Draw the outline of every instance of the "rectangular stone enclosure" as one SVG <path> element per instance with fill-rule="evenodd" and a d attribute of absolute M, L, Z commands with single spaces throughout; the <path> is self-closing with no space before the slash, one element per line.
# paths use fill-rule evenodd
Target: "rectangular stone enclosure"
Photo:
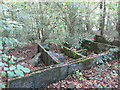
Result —
<path fill-rule="evenodd" d="M 92 66 L 95 66 L 97 62 L 100 62 L 101 60 L 105 61 L 105 60 L 109 61 L 114 59 L 115 58 L 119 58 L 120 56 L 120 49 L 116 46 L 114 46 L 106 44 L 95 42 L 87 40 L 84 40 L 81 44 L 81 46 L 84 48 L 78 51 L 81 53 L 79 53 L 72 50 L 68 47 L 66 46 L 62 46 L 62 50 L 63 54 L 74 59 L 71 61 L 66 62 L 68 63 L 63 63 L 56 58 L 55 56 L 51 55 L 47 49 L 41 44 L 38 45 L 38 52 L 41 52 L 42 54 L 41 56 L 42 60 L 46 66 L 46 67 L 35 71 L 31 71 L 30 75 L 29 76 L 25 76 L 23 77 L 10 80 L 9 79 L 9 83 L 8 88 L 44 88 L 48 85 L 52 83 L 57 82 L 57 81 L 65 79 L 67 76 L 71 74 L 77 70 L 83 70 L 88 69 Z M 86 53 L 87 52 L 93 52 L 97 53 L 92 57 L 88 57 Z M 80 54 L 84 52 L 85 52 L 85 54 Z M 108 57 L 110 58 L 107 58 Z"/>

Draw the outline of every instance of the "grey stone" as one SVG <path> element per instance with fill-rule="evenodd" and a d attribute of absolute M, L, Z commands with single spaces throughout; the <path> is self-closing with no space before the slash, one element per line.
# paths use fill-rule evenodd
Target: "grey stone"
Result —
<path fill-rule="evenodd" d="M 44 88 L 51 83 L 58 82 L 56 81 L 63 80 L 66 76 L 67 78 L 68 73 L 67 72 L 68 67 L 66 66 L 58 66 L 60 67 L 48 68 L 47 70 L 31 74 L 31 75 L 27 77 L 23 77 L 9 81 L 9 88 L 42 88 L 40 89 Z"/>
<path fill-rule="evenodd" d="M 41 55 L 41 59 L 45 65 L 50 65 L 57 64 L 55 60 L 58 60 L 56 57 L 48 53 L 48 52 L 40 43 L 38 46 L 38 52 L 39 52 L 43 53 Z"/>
<path fill-rule="evenodd" d="M 75 88 L 76 85 L 72 82 L 70 84 L 69 82 L 68 88 Z"/>
<path fill-rule="evenodd" d="M 19 62 L 25 60 L 25 58 L 21 57 L 19 58 L 17 58 L 17 62 Z"/>
<path fill-rule="evenodd" d="M 77 70 L 84 70 L 90 68 L 92 65 L 93 67 L 95 63 L 92 62 L 99 60 L 103 58 L 103 56 L 99 56 L 97 57 L 89 58 L 78 60 L 79 59 L 75 60 L 77 61 L 69 62 L 66 64 L 60 63 L 62 64 L 55 64 L 51 66 L 49 66 L 43 69 L 43 70 L 32 72 L 31 75 L 23 77 L 16 79 L 10 80 L 9 82 L 9 86 L 7 87 L 12 88 L 35 88 L 33 89 L 37 88 L 41 88 L 40 89 L 44 88 L 48 85 L 52 83 L 57 82 L 57 81 L 65 79 L 69 74 L 71 74 Z M 47 52 L 49 51 L 46 51 L 40 44 L 38 51 L 42 53 L 42 61 L 44 58 L 44 62 L 48 65 L 50 65 L 54 63 L 54 60 L 57 58 L 52 58 L 52 55 Z M 75 87 L 74 83 L 69 83 L 69 87 L 67 88 L 73 88 Z M 119 55 L 120 54 L 120 50 L 117 54 Z M 112 53 L 108 54 L 111 56 L 112 56 Z M 33 60 L 34 62 L 34 59 Z"/>
<path fill-rule="evenodd" d="M 108 44 L 106 43 L 110 43 L 105 39 L 105 37 L 97 35 L 95 35 L 94 40 L 97 42 L 104 43 Z"/>
<path fill-rule="evenodd" d="M 120 40 L 114 40 L 112 43 L 112 45 L 114 45 L 120 47 Z"/>
<path fill-rule="evenodd" d="M 64 55 L 60 54 L 50 51 L 48 51 L 49 53 L 50 54 L 54 56 L 59 60 L 62 62 L 65 62 L 65 58 Z"/>
<path fill-rule="evenodd" d="M 28 61 L 31 65 L 36 66 L 38 65 L 40 56 L 41 56 L 41 53 L 37 53 L 33 58 Z"/>
<path fill-rule="evenodd" d="M 21 65 L 25 67 L 29 67 L 27 66 L 29 65 L 24 62 L 22 62 Z"/>
<path fill-rule="evenodd" d="M 34 85 L 34 80 L 33 76 L 30 76 L 26 78 L 16 79 L 9 81 L 8 87 L 11 88 L 35 88 Z"/>
<path fill-rule="evenodd" d="M 43 46 L 48 52 L 50 48 L 50 46 L 52 44 L 49 43 L 44 43 L 40 45 Z"/>

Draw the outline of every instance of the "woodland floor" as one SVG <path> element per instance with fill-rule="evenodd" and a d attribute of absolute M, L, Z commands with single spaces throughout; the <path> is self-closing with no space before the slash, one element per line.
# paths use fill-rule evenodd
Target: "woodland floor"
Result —
<path fill-rule="evenodd" d="M 72 75 L 70 75 L 66 78 L 65 79 L 55 83 L 53 83 L 46 87 L 46 89 L 53 88 L 59 89 L 60 88 L 69 88 L 73 87 L 78 88 L 120 88 L 119 85 L 118 77 L 119 73 L 118 70 L 119 72 L 118 66 L 119 66 L 118 64 L 120 60 L 120 59 L 115 59 L 117 60 L 114 60 L 104 65 L 102 65 L 95 67 L 91 67 L 90 69 L 81 71 L 77 71 Z M 22 61 L 18 63 L 24 65 L 32 70 L 35 70 L 41 68 L 45 66 L 42 62 L 36 67 L 34 67 L 27 62 L 29 60 L 37 53 L 37 45 L 35 44 L 33 45 L 28 45 L 21 48 L 22 47 L 17 47 L 12 50 L 9 51 L 8 55 L 13 55 L 18 58 L 26 58 Z"/>
<path fill-rule="evenodd" d="M 32 59 L 33 56 L 34 58 L 34 56 L 37 52 L 37 45 L 35 44 L 31 45 L 27 45 L 23 47 L 17 47 L 9 51 L 10 52 L 6 55 L 13 55 L 18 58 L 23 58 L 25 59 L 19 62 L 18 63 L 28 68 L 32 71 L 33 70 L 39 69 L 45 66 L 42 62 L 36 67 L 32 66 L 29 62 L 28 64 L 28 60 Z"/>

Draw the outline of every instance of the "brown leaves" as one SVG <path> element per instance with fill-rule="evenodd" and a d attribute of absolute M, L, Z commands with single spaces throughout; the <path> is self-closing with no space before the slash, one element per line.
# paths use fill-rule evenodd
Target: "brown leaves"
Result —
<path fill-rule="evenodd" d="M 50 85 L 46 88 L 57 88 L 61 86 L 63 87 L 64 86 L 64 88 L 68 88 L 70 82 L 72 82 L 75 86 L 75 88 L 118 88 L 118 80 L 117 73 L 115 73 L 114 72 L 117 72 L 115 71 L 117 70 L 113 71 L 112 67 L 113 69 L 114 67 L 113 68 L 114 64 L 113 63 L 111 64 L 110 65 L 111 61 L 110 63 L 105 65 L 106 70 L 104 70 L 103 71 L 102 66 L 98 66 L 98 68 L 97 66 L 98 70 L 94 69 L 94 67 L 93 67 L 88 70 L 81 71 L 77 71 L 77 76 L 76 73 L 72 75 L 70 75 L 64 80 Z M 63 85 L 62 86 L 62 82 L 67 82 L 63 84 L 65 85 Z M 117 64 L 115 64 L 116 68 L 117 66 Z M 111 72 L 112 72 L 113 72 L 112 74 Z M 79 77 L 78 75 L 79 73 Z M 112 69 L 109 69 L 110 68 Z"/>

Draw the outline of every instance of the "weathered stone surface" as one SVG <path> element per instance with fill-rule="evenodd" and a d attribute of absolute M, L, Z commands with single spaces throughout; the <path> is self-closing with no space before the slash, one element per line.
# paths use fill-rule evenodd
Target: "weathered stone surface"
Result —
<path fill-rule="evenodd" d="M 56 82 L 65 78 L 65 76 L 66 78 L 68 74 L 67 73 L 67 66 L 62 66 L 64 67 L 57 67 L 53 69 L 49 70 L 47 70 L 43 72 L 40 74 L 38 74 L 34 75 L 35 83 L 35 87 L 38 88 L 44 88 L 51 83 Z"/>
<path fill-rule="evenodd" d="M 34 88 L 34 80 L 33 76 L 28 76 L 30 77 L 27 77 L 23 78 L 25 77 L 22 78 L 9 81 L 8 87 L 11 88 Z"/>
<path fill-rule="evenodd" d="M 68 56 L 72 58 L 76 59 L 84 57 L 84 56 L 80 54 L 75 52 L 64 46 L 63 45 L 62 51 Z"/>
<path fill-rule="evenodd" d="M 105 38 L 105 37 L 99 35 L 95 35 L 94 40 L 96 42 L 104 43 L 108 44 L 109 43 Z"/>
<path fill-rule="evenodd" d="M 48 85 L 52 83 L 56 82 L 63 79 L 77 70 L 84 70 L 90 68 L 90 67 L 95 65 L 95 62 L 93 61 L 97 60 L 96 57 L 95 58 L 91 58 L 82 60 L 79 60 L 75 62 L 73 62 L 66 64 L 62 64 L 54 65 L 51 69 L 50 67 L 46 68 L 47 69 L 40 72 L 33 72 L 35 73 L 30 75 L 30 76 L 17 79 L 16 79 L 9 81 L 9 88 L 44 88 Z M 114 55 L 112 53 L 108 53 L 110 56 L 111 54 Z"/>
<path fill-rule="evenodd" d="M 68 74 L 71 74 L 75 71 L 79 70 L 83 70 L 84 68 L 83 64 L 82 63 L 78 63 L 76 64 L 72 64 L 68 65 Z"/>
<path fill-rule="evenodd" d="M 99 53 L 109 50 L 111 48 L 118 48 L 116 46 L 108 45 L 110 44 L 105 44 L 97 42 L 93 42 L 86 40 L 84 40 L 82 44 L 82 48 L 83 46 L 84 48 L 89 50 L 90 51 L 94 51 L 95 53 Z"/>
<path fill-rule="evenodd" d="M 96 65 L 96 61 L 100 59 L 104 58 L 104 54 L 101 55 L 96 57 L 90 58 L 80 58 L 73 61 L 69 62 L 66 64 L 55 64 L 55 63 L 54 59 L 55 60 L 40 44 L 39 52 L 42 52 L 43 57 L 41 57 L 45 59 L 43 61 L 47 63 L 45 64 L 51 65 L 49 64 L 54 64 L 54 65 L 48 67 L 40 70 L 39 72 L 39 70 L 32 72 L 30 76 L 27 76 L 20 78 L 9 81 L 9 88 L 34 88 L 32 89 L 39 88 L 44 88 L 48 85 L 52 83 L 56 82 L 63 79 L 74 72 L 78 70 L 84 70 L 90 68 L 92 66 Z M 110 56 L 108 57 L 112 57 L 114 55 L 118 56 L 119 55 L 120 57 L 120 50 L 117 52 L 112 52 L 112 51 L 106 54 Z M 108 46 L 105 47 L 113 47 L 108 45 Z M 115 58 L 114 56 L 113 58 Z"/>
<path fill-rule="evenodd" d="M 65 58 L 63 54 L 59 54 L 51 51 L 48 51 L 49 55 L 50 53 L 51 55 L 56 57 L 59 61 L 64 62 L 65 62 Z"/>
<path fill-rule="evenodd" d="M 9 88 L 44 88 L 51 83 L 56 82 L 65 78 L 65 76 L 66 78 L 68 74 L 67 73 L 67 66 L 61 66 L 63 67 L 58 67 L 50 69 L 50 67 L 48 70 L 42 71 L 38 73 L 35 73 L 27 77 L 23 77 L 23 78 L 16 79 L 9 81 Z"/>
<path fill-rule="evenodd" d="M 81 70 L 85 69 L 90 68 L 90 65 L 87 64 L 91 64 L 90 62 L 94 61 L 91 59 L 87 59 L 84 61 L 79 61 L 67 64 L 66 65 L 62 64 L 61 64 L 57 66 L 57 65 L 52 68 L 47 68 L 47 69 L 40 72 L 35 72 L 35 73 L 30 75 L 30 76 L 25 77 L 16 79 L 9 81 L 9 88 L 44 88 L 51 83 L 56 82 L 63 79 L 69 75 L 70 74 L 71 74 L 77 70 Z"/>
<path fill-rule="evenodd" d="M 106 40 L 105 37 L 97 35 L 94 37 L 94 41 L 96 42 L 108 44 L 113 45 L 120 47 L 120 40 L 115 40 L 111 42 Z"/>
<path fill-rule="evenodd" d="M 53 65 L 59 63 L 61 63 L 57 61 L 60 61 L 54 56 L 50 54 L 49 53 L 46 49 L 45 51 L 45 48 L 41 46 L 43 45 L 39 44 L 38 47 L 38 52 L 39 52 L 43 53 L 41 54 L 41 58 L 45 65 Z"/>
<path fill-rule="evenodd" d="M 75 85 L 72 81 L 70 84 L 69 82 L 68 88 L 72 89 L 75 88 Z"/>
<path fill-rule="evenodd" d="M 41 55 L 41 53 L 37 53 L 32 59 L 28 61 L 31 65 L 36 66 L 38 65 L 38 62 Z"/>
<path fill-rule="evenodd" d="M 111 44 L 116 46 L 120 47 L 120 40 L 113 40 L 115 41 L 111 42 Z"/>
<path fill-rule="evenodd" d="M 17 62 L 19 62 L 25 60 L 25 58 L 21 57 L 19 58 L 17 58 Z"/>
<path fill-rule="evenodd" d="M 48 52 L 50 48 L 50 46 L 52 44 L 49 43 L 44 43 L 40 45 L 43 46 Z"/>

